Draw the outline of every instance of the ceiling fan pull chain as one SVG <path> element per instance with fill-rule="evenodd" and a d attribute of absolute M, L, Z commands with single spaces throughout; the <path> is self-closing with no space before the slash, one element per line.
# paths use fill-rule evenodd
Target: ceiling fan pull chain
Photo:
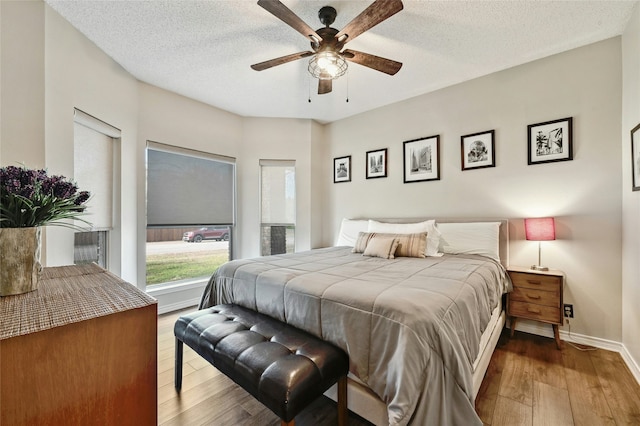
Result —
<path fill-rule="evenodd" d="M 308 83 L 309 81 L 308 88 L 308 103 L 311 103 L 311 77 L 308 77 Z"/>
<path fill-rule="evenodd" d="M 350 102 L 349 101 L 349 79 L 350 71 L 347 71 L 347 90 L 346 103 Z"/>

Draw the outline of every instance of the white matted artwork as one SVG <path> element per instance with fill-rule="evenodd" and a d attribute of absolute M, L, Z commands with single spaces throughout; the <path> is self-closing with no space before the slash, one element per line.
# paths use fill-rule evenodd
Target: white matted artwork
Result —
<path fill-rule="evenodd" d="M 466 170 L 491 167 L 495 167 L 495 142 L 494 137 L 495 133 L 494 129 L 489 131 L 482 132 L 461 136 L 461 159 L 462 171 Z"/>
<path fill-rule="evenodd" d="M 403 160 L 404 174 L 404 183 L 408 183 L 433 180 L 440 180 L 439 167 L 439 135 L 427 137 L 403 142 L 404 156 Z"/>
<path fill-rule="evenodd" d="M 573 160 L 572 133 L 572 117 L 562 119 L 529 125 L 528 128 L 528 165 L 543 163 Z"/>
<path fill-rule="evenodd" d="M 380 178 L 387 177 L 387 148 L 371 151 L 366 152 L 366 179 Z"/>
<path fill-rule="evenodd" d="M 351 182 L 351 156 L 340 157 L 334 158 L 334 183 L 345 182 Z"/>

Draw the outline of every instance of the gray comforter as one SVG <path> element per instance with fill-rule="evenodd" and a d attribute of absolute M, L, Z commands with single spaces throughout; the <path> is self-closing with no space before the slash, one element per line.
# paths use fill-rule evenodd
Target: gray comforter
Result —
<path fill-rule="evenodd" d="M 389 425 L 481 425 L 473 404 L 472 364 L 478 354 L 480 338 L 498 301 L 509 285 L 504 269 L 499 263 L 481 256 L 446 255 L 442 257 L 381 259 L 352 254 L 349 247 L 332 247 L 293 254 L 232 261 L 220 267 L 209 281 L 202 298 L 200 309 L 222 303 L 234 303 L 256 310 L 314 334 L 344 349 L 350 356 L 350 371 L 370 387 L 388 406 Z"/>

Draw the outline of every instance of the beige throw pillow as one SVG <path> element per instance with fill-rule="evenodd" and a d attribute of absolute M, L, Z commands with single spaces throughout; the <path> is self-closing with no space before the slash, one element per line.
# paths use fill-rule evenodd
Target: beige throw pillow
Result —
<path fill-rule="evenodd" d="M 403 234 L 369 233 L 367 232 L 360 232 L 359 234 L 352 252 L 357 253 L 364 253 L 365 250 L 369 242 L 374 236 L 389 237 L 395 238 L 398 242 L 398 246 L 395 252 L 395 257 L 411 257 L 424 258 L 427 237 L 427 233 Z"/>
<path fill-rule="evenodd" d="M 399 242 L 395 255 L 397 257 L 408 257 L 425 258 L 425 250 L 427 242 L 427 232 L 422 233 L 410 234 L 397 234 L 395 237 Z"/>
<path fill-rule="evenodd" d="M 363 253 L 364 256 L 380 257 L 386 259 L 394 259 L 394 254 L 398 246 L 398 240 L 392 236 L 387 236 L 375 235 L 369 240 Z"/>

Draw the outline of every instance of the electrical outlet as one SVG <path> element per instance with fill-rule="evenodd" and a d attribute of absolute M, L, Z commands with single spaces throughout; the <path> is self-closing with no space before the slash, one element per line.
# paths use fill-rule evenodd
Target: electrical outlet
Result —
<path fill-rule="evenodd" d="M 564 304 L 564 317 L 567 318 L 573 318 L 574 316 L 573 304 Z"/>

